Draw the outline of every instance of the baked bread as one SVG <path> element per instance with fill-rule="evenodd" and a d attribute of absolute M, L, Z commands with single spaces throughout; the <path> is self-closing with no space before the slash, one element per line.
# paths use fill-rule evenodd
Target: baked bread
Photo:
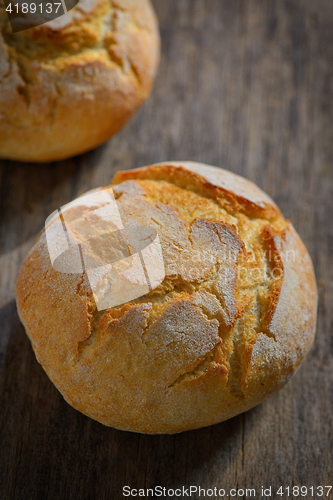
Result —
<path fill-rule="evenodd" d="M 243 178 L 218 168 L 190 162 L 170 162 L 117 173 L 109 190 L 97 190 L 62 209 L 61 224 L 66 223 L 67 237 L 72 249 L 80 247 L 87 266 L 84 272 L 77 267 L 75 253 L 65 253 L 61 247 L 55 214 L 22 265 L 17 282 L 17 301 L 18 311 L 39 362 L 64 397 L 74 408 L 104 424 L 120 429 L 146 433 L 175 433 L 220 422 L 249 409 L 283 386 L 298 368 L 313 343 L 316 320 L 317 294 L 314 274 L 310 257 L 291 223 L 284 219 L 275 203 L 255 185 Z M 144 289 L 137 270 L 129 274 L 126 258 L 140 254 L 145 239 L 155 246 L 149 257 L 142 252 L 150 280 L 149 291 Z M 99 274 L 99 268 L 109 262 L 120 265 L 118 279 Z M 116 219 L 120 216 L 124 229 L 133 234 L 131 252 L 125 240 L 114 237 L 121 232 Z M 106 215 L 106 193 L 113 193 L 117 209 L 108 221 Z M 138 296 L 124 303 L 132 286 Z M 142 228 L 150 228 L 153 234 L 149 237 Z M 159 244 L 162 250 L 163 260 L 158 259 Z M 113 285 L 115 289 L 112 297 L 109 293 Z"/>
<path fill-rule="evenodd" d="M 79 4 L 65 15 L 45 24 L 13 34 L 3 4 L 0 4 L 0 157 L 20 161 L 46 162 L 63 159 L 83 152 L 100 145 L 121 128 L 147 97 L 153 84 L 159 57 L 159 36 L 156 18 L 149 0 L 80 0 Z"/>

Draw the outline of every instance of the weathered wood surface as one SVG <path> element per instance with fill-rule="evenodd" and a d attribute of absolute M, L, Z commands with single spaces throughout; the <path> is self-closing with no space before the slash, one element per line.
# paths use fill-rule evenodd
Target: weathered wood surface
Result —
<path fill-rule="evenodd" d="M 261 488 L 300 485 L 333 485 L 333 265 L 333 5 L 331 0 L 155 0 L 162 36 L 162 57 L 157 81 L 151 97 L 127 126 L 104 146 L 82 156 L 50 165 L 28 165 L 2 161 L 0 165 L 0 395 L 0 496 L 1 500 L 105 500 L 122 498 L 122 487 L 145 488 L 160 485 L 170 488 L 195 485 L 205 488 L 257 488 L 256 498 L 261 498 Z M 189 159 L 221 166 L 251 179 L 271 195 L 294 224 L 307 246 L 314 262 L 320 295 L 317 337 L 313 349 L 296 375 L 284 389 L 250 412 L 215 426 L 172 436 L 143 436 L 107 428 L 85 417 L 67 405 L 37 363 L 16 312 L 14 290 L 18 269 L 48 215 L 54 210 L 88 189 L 108 183 L 116 171 L 168 159 Z"/>

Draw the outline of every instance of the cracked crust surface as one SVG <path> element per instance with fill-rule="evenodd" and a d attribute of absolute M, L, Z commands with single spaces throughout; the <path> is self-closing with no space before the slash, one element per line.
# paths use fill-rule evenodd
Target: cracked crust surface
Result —
<path fill-rule="evenodd" d="M 317 292 L 311 260 L 297 233 L 268 196 L 251 183 L 224 170 L 199 164 L 183 162 L 162 164 L 119 173 L 114 178 L 112 186 L 123 224 L 149 226 L 157 231 L 161 242 L 165 268 L 165 279 L 150 292 L 128 303 L 102 311 L 97 310 L 86 274 L 66 274 L 55 270 L 51 264 L 44 231 L 22 266 L 17 283 L 17 300 L 18 310 L 39 362 L 68 402 L 83 413 L 105 424 L 121 429 L 147 433 L 175 433 L 220 422 L 254 406 L 285 384 L 301 363 L 313 341 L 316 320 Z M 87 206 L 83 215 L 74 211 L 67 216 L 71 237 L 82 243 L 92 258 L 105 260 L 105 242 L 102 250 L 97 248 L 96 238 L 89 240 L 84 229 L 93 225 L 96 234 L 105 229 L 93 210 L 97 206 Z M 119 260 L 122 250 L 117 246 L 115 251 Z"/>
<path fill-rule="evenodd" d="M 10 27 L 3 5 L 0 5 L 0 156 L 9 159 L 40 162 L 58 160 L 84 152 L 104 142 L 122 127 L 149 94 L 155 77 L 159 56 L 159 36 L 156 18 L 149 0 L 80 0 L 79 4 L 64 16 L 37 27 L 13 34 Z"/>

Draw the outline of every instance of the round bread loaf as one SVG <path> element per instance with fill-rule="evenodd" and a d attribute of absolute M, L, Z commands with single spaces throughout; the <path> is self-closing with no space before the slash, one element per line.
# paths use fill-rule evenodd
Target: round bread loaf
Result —
<path fill-rule="evenodd" d="M 0 5 L 0 157 L 22 161 L 45 162 L 62 159 L 84 152 L 101 144 L 120 129 L 149 94 L 155 77 L 159 56 L 159 36 L 156 18 L 149 0 L 80 0 L 79 4 L 66 14 L 45 24 L 13 34 L 3 5 Z"/>
<path fill-rule="evenodd" d="M 62 215 L 52 217 L 22 266 L 17 282 L 17 301 L 18 311 L 39 362 L 64 397 L 74 408 L 104 424 L 121 429 L 145 433 L 174 433 L 217 423 L 249 409 L 283 386 L 298 368 L 313 342 L 316 321 L 317 295 L 315 279 L 310 257 L 291 223 L 284 219 L 274 202 L 255 185 L 243 178 L 218 168 L 190 162 L 171 162 L 117 173 L 110 188 L 95 191 L 62 208 Z M 69 251 L 64 251 L 59 231 L 65 228 Z M 80 257 L 70 250 L 80 248 Z"/>

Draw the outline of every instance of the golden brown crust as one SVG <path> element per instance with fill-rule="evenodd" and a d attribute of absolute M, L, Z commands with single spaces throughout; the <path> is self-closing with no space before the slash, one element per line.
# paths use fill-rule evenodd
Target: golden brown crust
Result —
<path fill-rule="evenodd" d="M 140 179 L 163 180 L 167 181 L 178 187 L 187 189 L 206 197 L 213 199 L 222 207 L 232 213 L 244 212 L 250 217 L 256 217 L 260 216 L 270 220 L 275 218 L 280 215 L 278 208 L 270 197 L 250 181 L 228 171 L 203 164 L 194 162 L 167 162 L 129 171 L 122 171 L 117 173 L 113 181 L 116 184 L 124 181 L 128 179 Z"/>
<path fill-rule="evenodd" d="M 317 293 L 311 260 L 296 232 L 266 195 L 249 182 L 221 169 L 183 162 L 118 173 L 114 179 L 113 190 L 123 222 L 157 228 L 163 251 L 165 274 L 163 282 L 145 295 L 128 303 L 102 311 L 97 310 L 86 274 L 58 273 L 51 265 L 44 232 L 23 264 L 18 278 L 17 291 L 18 310 L 39 361 L 67 401 L 77 409 L 102 423 L 122 429 L 148 433 L 173 433 L 217 423 L 252 407 L 283 385 L 297 369 L 312 344 L 316 320 Z M 86 251 L 96 258 L 96 246 L 84 238 L 85 224 L 93 221 L 96 235 L 102 226 L 88 206 L 82 217 L 73 212 L 69 217 L 71 236 L 85 244 Z"/>
<path fill-rule="evenodd" d="M 149 0 L 128 0 L 120 2 L 115 0 L 81 0 L 77 6 L 65 15 L 46 24 L 12 35 L 4 9 L 0 6 L 0 157 L 24 161 L 53 161 L 84 152 L 102 143 L 121 128 L 149 94 L 156 72 L 159 56 L 159 38 L 157 22 Z"/>

